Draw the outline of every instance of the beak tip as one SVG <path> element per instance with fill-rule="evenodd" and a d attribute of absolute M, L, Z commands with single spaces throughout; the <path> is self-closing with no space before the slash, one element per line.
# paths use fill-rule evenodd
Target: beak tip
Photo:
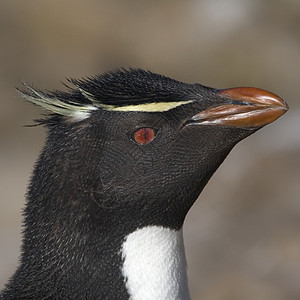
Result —
<path fill-rule="evenodd" d="M 239 88 L 234 88 L 219 90 L 218 92 L 225 97 L 231 100 L 230 104 L 227 103 L 201 112 L 194 116 L 193 119 L 197 124 L 210 125 L 219 125 L 246 128 L 260 128 L 271 123 L 286 113 L 289 108 L 286 102 L 282 98 L 271 92 L 262 89 L 250 87 L 237 87 Z"/>
<path fill-rule="evenodd" d="M 261 121 L 263 121 L 264 115 L 268 116 L 265 121 L 267 123 L 264 125 L 271 123 L 284 114 L 289 110 L 289 106 L 282 98 L 275 94 L 269 91 L 263 89 L 251 87 L 239 87 L 237 88 L 232 88 L 221 90 L 220 89 L 220 93 L 232 99 L 232 100 L 236 100 L 243 101 L 256 106 L 262 108 L 261 113 Z M 273 118 L 269 119 L 272 113 Z"/>

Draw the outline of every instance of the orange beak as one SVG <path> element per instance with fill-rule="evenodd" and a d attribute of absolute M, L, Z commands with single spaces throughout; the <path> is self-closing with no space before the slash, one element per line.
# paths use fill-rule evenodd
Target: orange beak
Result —
<path fill-rule="evenodd" d="M 192 119 L 195 123 L 205 125 L 214 125 L 229 126 L 247 128 L 259 128 L 268 124 L 274 121 L 281 116 L 288 110 L 288 106 L 283 99 L 271 92 L 261 89 L 249 87 L 240 87 L 238 88 L 233 88 L 220 90 L 219 93 L 230 100 L 231 100 L 231 104 L 226 104 L 208 109 L 199 113 L 192 117 Z"/>

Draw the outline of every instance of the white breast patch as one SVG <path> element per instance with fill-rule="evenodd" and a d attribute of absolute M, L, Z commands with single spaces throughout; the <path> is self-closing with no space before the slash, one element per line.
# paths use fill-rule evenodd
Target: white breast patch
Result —
<path fill-rule="evenodd" d="M 159 226 L 149 226 L 137 230 L 127 236 L 121 250 L 122 256 L 124 260 L 122 271 L 131 300 L 186 300 L 190 299 L 187 282 L 186 265 L 186 261 L 183 242 L 182 230 L 177 231 Z"/>

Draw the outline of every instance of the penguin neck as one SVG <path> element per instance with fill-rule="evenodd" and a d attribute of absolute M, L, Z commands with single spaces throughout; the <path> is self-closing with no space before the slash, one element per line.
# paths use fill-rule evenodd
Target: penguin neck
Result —
<path fill-rule="evenodd" d="M 162 299 L 160 300 L 175 299 L 186 300 L 190 299 L 187 280 L 186 265 L 186 260 L 183 241 L 182 230 L 175 230 L 159 226 L 148 226 L 137 230 L 127 236 L 121 248 L 121 252 L 123 260 L 122 273 L 126 282 L 126 287 L 131 299 L 135 300 Z"/>
<path fill-rule="evenodd" d="M 21 264 L 12 281 L 10 287 L 18 286 L 18 293 L 15 298 L 26 293 L 27 298 L 40 298 L 41 295 L 57 297 L 62 294 L 65 298 L 101 298 L 105 295 L 112 299 L 170 299 L 189 299 L 186 270 L 186 263 L 181 230 L 175 230 L 181 228 L 184 213 L 180 210 L 174 226 L 174 214 L 170 217 L 166 216 L 141 213 L 138 230 L 133 213 L 139 214 L 135 205 L 128 205 L 128 214 L 114 206 L 108 206 L 111 202 L 109 197 L 101 198 L 104 194 L 97 187 L 96 191 L 87 188 L 94 173 L 89 170 L 92 163 L 78 164 L 76 158 L 80 153 L 68 151 L 61 152 L 59 145 L 53 149 L 53 145 L 59 142 L 59 138 L 54 135 L 47 143 L 36 166 L 29 189 L 27 205 L 25 211 L 25 225 Z M 83 172 L 72 172 L 79 164 Z M 89 176 L 83 178 L 77 175 L 88 174 Z M 72 153 L 72 159 L 67 157 L 68 153 Z M 139 267 L 134 269 L 135 261 Z M 163 206 L 160 211 L 165 211 Z M 139 278 L 135 277 L 137 273 Z"/>

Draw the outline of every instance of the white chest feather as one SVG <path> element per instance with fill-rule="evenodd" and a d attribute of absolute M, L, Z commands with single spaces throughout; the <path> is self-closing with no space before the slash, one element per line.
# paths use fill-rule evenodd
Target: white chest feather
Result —
<path fill-rule="evenodd" d="M 187 282 L 186 263 L 182 234 L 182 230 L 178 231 L 158 226 L 150 226 L 139 229 L 128 235 L 121 249 L 124 262 L 122 270 L 126 282 L 126 286 L 132 300 L 185 300 L 190 299 Z"/>

